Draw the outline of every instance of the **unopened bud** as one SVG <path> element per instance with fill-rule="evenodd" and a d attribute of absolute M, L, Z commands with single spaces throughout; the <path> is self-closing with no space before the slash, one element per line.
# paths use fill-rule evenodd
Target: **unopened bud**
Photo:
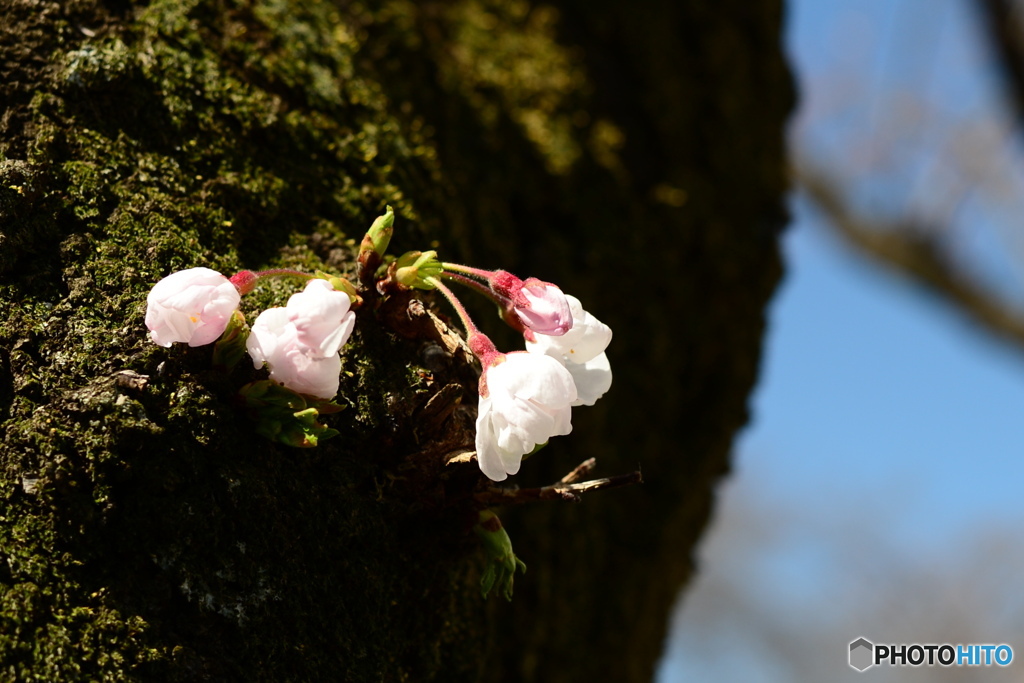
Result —
<path fill-rule="evenodd" d="M 568 301 L 562 290 L 555 285 L 532 277 L 524 281 L 510 273 L 500 270 L 495 272 L 489 281 L 490 289 L 507 301 L 503 317 L 509 324 L 526 335 L 529 341 L 534 333 L 551 336 L 562 336 L 573 327 L 573 319 Z"/>
<path fill-rule="evenodd" d="M 516 570 L 525 573 L 526 565 L 514 555 L 510 538 L 497 517 L 491 510 L 484 510 L 479 513 L 478 522 L 473 529 L 481 540 L 487 556 L 488 563 L 481 580 L 481 591 L 485 598 L 495 586 L 507 600 L 511 600 L 513 589 L 513 580 Z"/>
<path fill-rule="evenodd" d="M 443 266 L 437 258 L 436 251 L 431 250 L 426 252 L 412 251 L 406 253 L 399 257 L 393 265 L 394 271 L 394 279 L 400 284 L 406 287 L 427 290 L 435 289 L 435 285 L 430 282 L 431 279 L 438 278 L 443 274 Z"/>
<path fill-rule="evenodd" d="M 362 303 L 362 297 L 358 294 L 358 290 L 349 280 L 317 270 L 315 273 L 315 278 L 323 279 L 330 283 L 334 290 L 342 292 L 348 295 L 352 304 L 355 305 Z"/>
<path fill-rule="evenodd" d="M 391 206 L 387 206 L 385 214 L 376 218 L 364 237 L 361 244 L 358 258 L 360 263 L 366 263 L 371 253 L 376 255 L 377 264 L 384 255 L 393 233 L 394 213 Z"/>

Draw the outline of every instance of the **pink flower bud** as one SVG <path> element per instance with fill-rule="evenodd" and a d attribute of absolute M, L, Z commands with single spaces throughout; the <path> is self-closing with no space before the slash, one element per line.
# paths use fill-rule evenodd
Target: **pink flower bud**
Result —
<path fill-rule="evenodd" d="M 151 339 L 160 346 L 169 347 L 175 342 L 182 342 L 194 347 L 211 343 L 222 335 L 233 313 L 239 305 L 240 296 L 235 286 L 224 276 L 210 269 L 199 267 L 173 273 L 156 284 L 148 295 L 145 323 L 150 332 Z"/>
<path fill-rule="evenodd" d="M 537 334 L 553 336 L 562 336 L 573 327 L 573 319 L 569 304 L 564 294 L 556 285 L 532 277 L 524 281 L 506 271 L 496 271 L 489 282 L 493 291 L 510 301 L 514 312 L 525 328 Z"/>
<path fill-rule="evenodd" d="M 559 336 L 566 334 L 573 326 L 573 318 L 566 297 L 558 287 L 534 278 L 527 279 L 520 291 L 520 297 L 514 300 L 515 312 L 526 327 L 538 335 Z M 521 301 L 525 299 L 525 306 Z"/>

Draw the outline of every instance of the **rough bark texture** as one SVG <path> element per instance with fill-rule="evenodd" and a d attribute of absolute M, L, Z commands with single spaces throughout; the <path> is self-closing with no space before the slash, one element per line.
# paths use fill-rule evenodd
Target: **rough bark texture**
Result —
<path fill-rule="evenodd" d="M 0 1 L 0 466 L 0 678 L 14 680 L 649 681 L 675 596 L 692 571 L 692 556 L 756 376 L 766 305 L 779 277 L 778 234 L 784 223 L 783 125 L 793 97 L 781 54 L 778 0 L 612 2 L 471 0 L 449 3 L 203 0 Z M 445 422 L 425 418 L 424 402 L 448 383 L 471 385 L 458 358 L 439 367 L 427 355 L 431 331 L 403 321 L 403 301 L 364 315 L 343 356 L 342 413 L 327 419 L 343 434 L 312 451 L 276 447 L 256 436 L 232 393 L 257 375 L 246 363 L 229 375 L 210 370 L 209 347 L 160 349 L 148 342 L 142 322 L 148 288 L 171 271 L 200 264 L 223 271 L 284 266 L 352 273 L 353 243 L 387 202 L 397 209 L 395 252 L 436 244 L 445 258 L 557 281 L 613 327 L 614 390 L 596 406 L 574 413 L 574 431 L 525 464 L 519 485 L 548 484 L 591 455 L 604 475 L 642 467 L 644 486 L 594 494 L 578 505 L 546 503 L 500 512 L 529 571 L 517 580 L 514 601 L 482 600 L 476 588 L 483 561 L 471 532 L 474 488 L 483 484 L 473 465 L 441 466 L 442 453 L 471 441 L 472 393 Z M 244 298 L 247 314 L 282 303 L 294 285 L 281 280 Z"/>

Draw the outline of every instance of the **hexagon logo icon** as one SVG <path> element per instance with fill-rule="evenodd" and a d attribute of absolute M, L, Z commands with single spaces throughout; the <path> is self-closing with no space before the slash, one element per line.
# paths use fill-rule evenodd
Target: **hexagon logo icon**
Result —
<path fill-rule="evenodd" d="M 873 644 L 865 638 L 861 637 L 849 643 L 849 665 L 853 668 L 861 672 L 873 666 Z"/>

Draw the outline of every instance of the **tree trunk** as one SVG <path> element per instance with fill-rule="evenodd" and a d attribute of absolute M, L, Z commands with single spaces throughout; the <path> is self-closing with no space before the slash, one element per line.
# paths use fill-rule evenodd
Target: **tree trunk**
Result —
<path fill-rule="evenodd" d="M 0 679 L 25 680 L 649 681 L 662 646 L 670 607 L 692 571 L 692 555 L 756 377 L 766 304 L 779 278 L 778 235 L 785 222 L 783 128 L 793 91 L 779 48 L 781 11 L 777 0 L 611 2 L 482 0 L 439 3 L 270 0 L 0 1 L 0 424 Z M 291 449 L 265 441 L 233 397 L 239 386 L 259 376 L 246 361 L 229 373 L 210 368 L 210 347 L 155 347 L 143 327 L 146 293 L 171 271 L 202 265 L 224 272 L 280 267 L 354 274 L 354 244 L 387 203 L 398 214 L 392 252 L 435 247 L 444 259 L 554 280 L 613 328 L 614 388 L 595 407 L 574 409 L 574 430 L 525 463 L 517 485 L 552 483 L 587 457 L 597 457 L 599 477 L 642 468 L 644 486 L 590 494 L 578 505 L 550 502 L 499 511 L 529 572 L 517 578 L 512 602 L 478 594 L 483 556 L 472 532 L 482 478 L 473 463 L 443 466 L 444 453 L 472 444 L 473 380 L 460 356 L 439 365 L 432 361 L 433 327 L 409 320 L 403 296 L 359 313 L 357 331 L 343 352 L 342 412 L 324 419 L 342 434 L 312 450 Z M 296 286 L 281 279 L 243 298 L 246 315 L 283 302 Z M 462 404 L 445 420 L 424 403 L 448 383 L 465 388 Z M 487 306 L 474 310 L 488 332 L 498 328 Z M 495 335 L 501 349 L 517 349 L 512 335 Z"/>

